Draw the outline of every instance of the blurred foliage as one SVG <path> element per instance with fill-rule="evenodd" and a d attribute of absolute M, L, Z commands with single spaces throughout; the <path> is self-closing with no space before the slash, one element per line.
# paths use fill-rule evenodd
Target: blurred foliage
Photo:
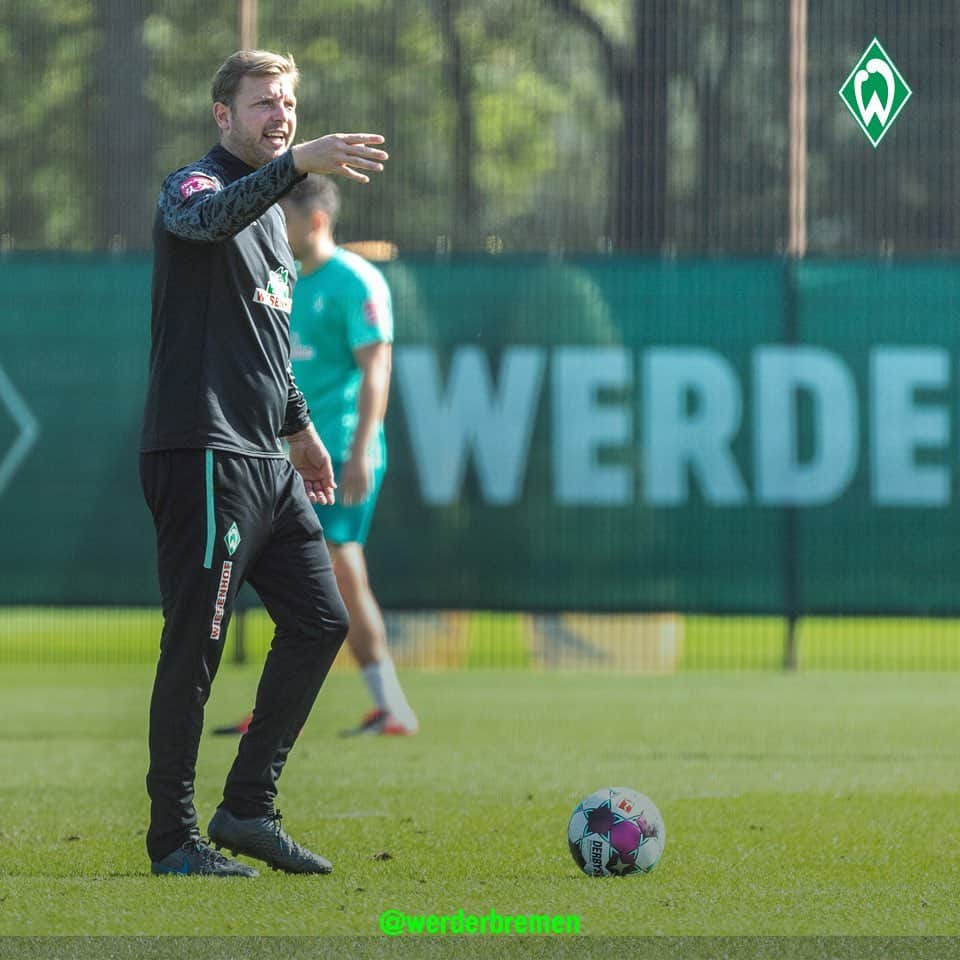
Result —
<path fill-rule="evenodd" d="M 43 248 L 89 248 L 94 242 L 93 228 L 95 196 L 89 189 L 95 155 L 89 126 L 76 120 L 91 113 L 92 86 L 89 65 L 98 47 L 93 0 L 33 0 L 29 3 L 0 4 L 0 83 L 8 93 L 0 102 L 0 153 L 4 169 L 0 182 L 0 233 L 4 247 L 13 244 Z"/>
<path fill-rule="evenodd" d="M 293 54 L 301 68 L 300 135 L 306 138 L 339 129 L 384 132 L 392 155 L 388 173 L 364 189 L 349 188 L 341 229 L 343 239 L 388 239 L 404 252 L 466 250 L 496 253 L 534 250 L 600 252 L 627 247 L 653 252 L 774 252 L 784 249 L 788 198 L 788 25 L 784 0 L 320 0 L 312 3 L 259 0 L 259 45 Z M 202 154 L 217 139 L 209 104 L 209 81 L 218 64 L 237 46 L 238 0 L 10 0 L 0 5 L 0 76 L 16 94 L 0 106 L 0 247 L 7 249 L 148 249 L 154 197 L 164 174 Z M 960 41 L 960 7 L 951 0 L 918 0 L 907 10 L 896 0 L 853 6 L 809 0 L 809 235 L 815 253 L 952 252 L 957 246 L 958 189 L 951 175 L 960 102 L 955 57 Z M 879 36 L 917 94 L 877 152 L 868 146 L 835 93 L 872 35 Z"/>

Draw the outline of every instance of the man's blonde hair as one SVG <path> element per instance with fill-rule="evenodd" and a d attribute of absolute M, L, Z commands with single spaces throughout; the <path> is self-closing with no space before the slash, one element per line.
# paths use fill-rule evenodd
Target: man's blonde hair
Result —
<path fill-rule="evenodd" d="M 212 101 L 232 106 L 243 76 L 277 76 L 286 75 L 290 77 L 295 91 L 299 78 L 299 72 L 291 54 L 285 56 L 263 50 L 240 50 L 228 57 L 214 75 L 211 88 Z"/>

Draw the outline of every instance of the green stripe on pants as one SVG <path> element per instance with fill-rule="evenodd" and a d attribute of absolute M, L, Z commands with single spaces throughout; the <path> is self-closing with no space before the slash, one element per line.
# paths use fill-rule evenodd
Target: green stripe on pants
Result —
<path fill-rule="evenodd" d="M 205 453 L 205 480 L 206 502 L 206 546 L 204 558 L 204 568 L 209 570 L 212 566 L 213 550 L 215 532 L 214 496 L 213 485 L 213 452 L 210 448 Z"/>

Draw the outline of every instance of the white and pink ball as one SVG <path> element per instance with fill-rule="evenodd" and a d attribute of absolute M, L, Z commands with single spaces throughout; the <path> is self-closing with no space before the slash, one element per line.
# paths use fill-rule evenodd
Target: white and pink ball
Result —
<path fill-rule="evenodd" d="M 665 845 L 666 833 L 663 819 L 657 807 L 649 797 L 629 788 L 612 787 L 598 790 L 580 802 L 574 810 L 568 825 L 568 842 L 571 853 L 578 866 L 589 876 L 624 876 L 650 872 L 660 859 Z"/>

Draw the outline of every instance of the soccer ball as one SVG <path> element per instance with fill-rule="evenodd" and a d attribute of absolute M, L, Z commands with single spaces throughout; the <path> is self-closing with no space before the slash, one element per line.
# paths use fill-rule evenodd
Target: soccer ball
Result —
<path fill-rule="evenodd" d="M 612 787 L 599 790 L 582 800 L 575 808 L 568 824 L 568 842 L 571 853 L 578 866 L 589 876 L 624 876 L 650 872 L 660 859 L 665 845 L 666 833 L 662 816 L 650 798 L 630 788 Z"/>

